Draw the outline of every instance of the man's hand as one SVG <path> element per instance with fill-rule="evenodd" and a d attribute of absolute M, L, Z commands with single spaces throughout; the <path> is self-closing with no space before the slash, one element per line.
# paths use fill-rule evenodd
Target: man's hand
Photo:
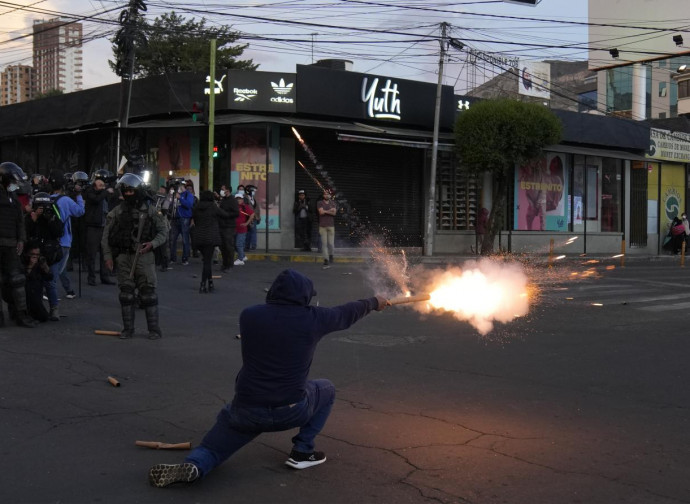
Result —
<path fill-rule="evenodd" d="M 113 271 L 113 260 L 111 259 L 106 259 L 104 262 L 104 264 L 107 270 L 111 272 Z"/>
<path fill-rule="evenodd" d="M 386 307 L 390 306 L 388 299 L 382 296 L 378 295 L 374 296 L 376 297 L 378 304 L 378 308 L 377 306 L 376 311 L 383 311 Z"/>
<path fill-rule="evenodd" d="M 21 255 L 24 249 L 24 242 L 18 240 L 16 248 L 17 254 L 17 255 Z"/>
<path fill-rule="evenodd" d="M 151 242 L 145 242 L 141 244 L 140 249 L 140 253 L 143 254 L 144 254 L 152 250 L 153 247 Z"/>

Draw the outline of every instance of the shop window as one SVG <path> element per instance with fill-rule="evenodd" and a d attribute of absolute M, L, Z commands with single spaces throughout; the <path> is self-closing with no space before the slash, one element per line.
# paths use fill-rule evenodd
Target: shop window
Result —
<path fill-rule="evenodd" d="M 567 231 L 569 226 L 570 205 L 567 199 L 569 174 L 568 157 L 561 153 L 548 153 L 516 169 L 514 196 L 514 230 L 543 231 L 547 230 L 558 231 Z"/>
<path fill-rule="evenodd" d="M 440 155 L 437 171 L 436 224 L 437 230 L 471 230 L 475 227 L 479 197 L 479 192 L 476 175 L 469 173 L 456 163 L 454 156 L 444 153 L 446 155 Z"/>
<path fill-rule="evenodd" d="M 573 176 L 573 203 L 574 207 L 573 228 L 574 232 L 583 232 L 586 223 L 588 232 L 622 232 L 622 167 L 623 161 L 619 159 L 574 155 Z"/>
<path fill-rule="evenodd" d="M 252 185 L 257 188 L 256 197 L 261 213 L 261 220 L 256 229 L 265 230 L 267 223 L 270 230 L 280 230 L 280 182 L 279 127 L 275 125 L 264 125 L 234 126 L 231 129 L 230 156 L 230 185 L 235 189 L 240 185 Z M 267 153 L 267 139 L 269 147 Z M 268 157 L 268 168 L 266 162 Z"/>
<path fill-rule="evenodd" d="M 603 158 L 602 168 L 601 193 L 601 232 L 620 232 L 622 229 L 622 214 L 621 210 L 622 192 L 622 160 L 610 158 Z"/>

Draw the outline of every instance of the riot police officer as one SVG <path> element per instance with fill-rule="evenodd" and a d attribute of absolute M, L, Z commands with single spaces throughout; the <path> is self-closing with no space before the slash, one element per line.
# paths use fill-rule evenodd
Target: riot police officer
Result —
<path fill-rule="evenodd" d="M 25 277 L 20 268 L 19 257 L 22 252 L 26 238 L 23 210 L 19 201 L 14 193 L 26 179 L 26 176 L 21 168 L 12 162 L 2 162 L 0 166 L 0 274 L 3 296 L 10 307 L 10 311 L 19 325 L 27 327 L 36 327 L 36 322 L 27 314 L 27 304 L 25 288 Z M 4 318 L 0 309 L 0 324 L 4 323 Z"/>
<path fill-rule="evenodd" d="M 158 320 L 155 261 L 152 251 L 166 242 L 167 229 L 162 216 L 156 210 L 147 195 L 143 179 L 136 174 L 128 173 L 120 178 L 117 185 L 124 201 L 108 213 L 101 243 L 106 268 L 112 271 L 114 262 L 117 266 L 117 281 L 119 289 L 119 300 L 122 308 L 123 330 L 119 338 L 126 339 L 134 335 L 136 291 L 138 291 L 141 305 L 145 310 L 149 335 L 149 339 L 159 339 L 162 335 Z"/>

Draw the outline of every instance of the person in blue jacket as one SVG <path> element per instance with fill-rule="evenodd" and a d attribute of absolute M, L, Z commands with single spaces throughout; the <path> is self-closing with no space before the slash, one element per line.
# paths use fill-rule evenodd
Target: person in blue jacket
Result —
<path fill-rule="evenodd" d="M 49 180 L 52 190 L 51 199 L 55 208 L 57 209 L 56 213 L 63 222 L 63 233 L 59 240 L 63 254 L 62 259 L 49 267 L 53 278 L 45 283 L 50 309 L 49 321 L 60 321 L 58 309 L 59 301 L 57 293 L 57 281 L 60 279 L 68 299 L 72 299 L 77 296 L 72 289 L 65 271 L 72 244 L 72 217 L 81 217 L 85 212 L 85 203 L 81 194 L 82 186 L 76 185 L 74 189 L 76 196 L 74 200 L 64 194 L 65 179 L 64 172 L 58 169 L 50 171 Z"/>
<path fill-rule="evenodd" d="M 387 299 L 379 295 L 330 308 L 309 305 L 315 293 L 311 279 L 294 270 L 287 269 L 279 274 L 268 291 L 265 304 L 248 307 L 240 314 L 240 329 L 243 365 L 236 378 L 234 400 L 220 411 L 215 424 L 195 449 L 187 456 L 182 464 L 156 464 L 149 469 L 149 480 L 152 486 L 164 487 L 174 483 L 190 483 L 204 476 L 261 433 L 299 428 L 298 433 L 292 438 L 293 448 L 285 464 L 295 469 L 303 469 L 326 462 L 326 454 L 315 450 L 314 440 L 326 423 L 335 398 L 335 386 L 327 379 L 308 380 L 308 376 L 317 344 L 326 334 L 348 328 L 373 310 L 381 311 L 389 304 Z"/>
<path fill-rule="evenodd" d="M 193 182 L 187 179 L 184 184 L 180 186 L 176 194 L 177 202 L 175 215 L 172 215 L 170 235 L 170 262 L 175 263 L 177 259 L 177 238 L 181 233 L 183 242 L 182 259 L 181 264 L 185 266 L 189 264 L 188 260 L 190 256 L 191 247 L 190 240 L 190 228 L 193 211 L 193 207 L 195 202 L 193 190 Z"/>

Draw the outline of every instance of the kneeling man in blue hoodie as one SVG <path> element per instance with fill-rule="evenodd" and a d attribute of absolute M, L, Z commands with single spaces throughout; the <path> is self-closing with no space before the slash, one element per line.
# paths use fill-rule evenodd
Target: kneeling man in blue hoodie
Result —
<path fill-rule="evenodd" d="M 149 471 L 149 481 L 153 486 L 164 487 L 174 483 L 190 483 L 201 478 L 263 432 L 273 432 L 299 428 L 299 432 L 292 438 L 293 448 L 285 464 L 295 469 L 303 469 L 326 462 L 326 454 L 315 450 L 314 440 L 326 423 L 335 398 L 335 386 L 327 379 L 307 380 L 317 344 L 328 333 L 346 329 L 374 310 L 381 311 L 388 305 L 388 300 L 380 295 L 330 308 L 310 306 L 311 298 L 316 295 L 311 279 L 289 268 L 280 273 L 268 291 L 265 304 L 252 306 L 243 310 L 240 316 L 240 330 L 243 364 L 236 378 L 234 400 L 220 411 L 215 424 L 203 439 L 200 445 L 190 452 L 183 464 L 156 464 Z"/>

